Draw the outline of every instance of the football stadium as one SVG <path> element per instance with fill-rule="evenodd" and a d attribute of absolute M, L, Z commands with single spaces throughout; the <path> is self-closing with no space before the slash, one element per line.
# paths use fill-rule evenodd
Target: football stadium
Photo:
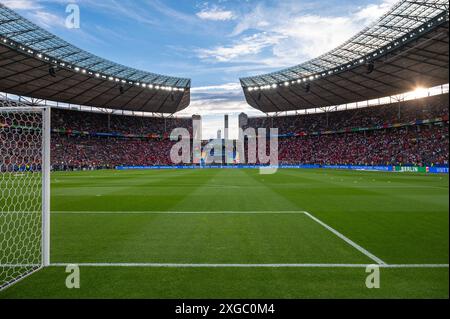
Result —
<path fill-rule="evenodd" d="M 181 299 L 449 299 L 449 8 L 447 0 L 399 0 L 376 20 L 330 51 L 292 67 L 240 78 L 240 93 L 256 116 L 242 110 L 238 116 L 239 140 L 229 136 L 229 115 L 223 111 L 224 130 L 215 139 L 202 137 L 202 115 L 178 116 L 191 107 L 194 79 L 148 72 L 99 57 L 61 38 L 0 1 L 0 299 L 108 299 L 112 298 Z M 275 150 L 276 162 L 266 161 L 268 154 Z M 182 151 L 184 161 L 173 161 Z"/>

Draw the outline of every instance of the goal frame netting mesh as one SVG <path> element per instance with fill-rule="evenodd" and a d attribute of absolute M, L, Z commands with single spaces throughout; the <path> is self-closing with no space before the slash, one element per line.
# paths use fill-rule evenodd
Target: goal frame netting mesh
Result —
<path fill-rule="evenodd" d="M 0 100 L 0 292 L 42 268 L 50 265 L 50 121 L 50 108 L 29 106 L 16 101 Z"/>

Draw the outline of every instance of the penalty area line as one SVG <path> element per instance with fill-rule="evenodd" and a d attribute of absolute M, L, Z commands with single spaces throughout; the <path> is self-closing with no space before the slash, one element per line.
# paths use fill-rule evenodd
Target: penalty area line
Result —
<path fill-rule="evenodd" d="M 372 264 L 318 264 L 311 263 L 289 264 L 193 264 L 171 263 L 52 263 L 50 267 L 65 267 L 75 265 L 81 267 L 133 267 L 140 268 L 138 267 L 147 268 L 365 268 L 369 266 L 375 266 Z M 390 264 L 392 265 L 384 264 L 374 265 L 383 268 L 449 268 L 449 264 Z"/>
<path fill-rule="evenodd" d="M 304 214 L 325 228 L 350 245 L 380 265 L 386 265 L 386 263 L 378 257 L 371 253 L 367 250 L 361 246 L 357 244 L 344 235 L 333 228 L 307 212 L 304 212 Z"/>

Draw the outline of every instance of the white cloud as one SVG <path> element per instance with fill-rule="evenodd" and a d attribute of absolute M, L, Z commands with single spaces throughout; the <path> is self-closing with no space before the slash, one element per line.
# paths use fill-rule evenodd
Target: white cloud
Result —
<path fill-rule="evenodd" d="M 196 14 L 200 19 L 205 20 L 220 21 L 224 21 L 233 20 L 235 17 L 233 13 L 233 12 L 226 10 L 221 9 L 217 7 L 215 7 L 208 9 L 204 9 Z"/>
<path fill-rule="evenodd" d="M 241 84 L 234 82 L 218 85 L 199 87 L 195 87 L 191 89 L 191 94 L 192 94 L 190 107 L 178 113 L 177 116 L 190 116 L 193 114 L 198 114 L 204 116 L 213 115 L 217 116 L 223 114 L 237 115 L 242 112 L 244 112 L 250 115 L 262 115 L 264 114 L 250 107 L 245 101 Z"/>
<path fill-rule="evenodd" d="M 359 20 L 364 20 L 368 22 L 374 22 L 391 8 L 394 4 L 398 3 L 398 0 L 384 0 L 382 3 L 378 4 L 372 4 L 362 8 L 358 11 L 355 14 L 355 18 Z"/>
<path fill-rule="evenodd" d="M 44 9 L 39 0 L 2 0 L 2 3 L 11 9 L 15 10 L 24 11 L 24 15 L 35 23 L 41 26 L 46 28 L 57 27 L 65 27 L 65 19 L 62 17 L 45 10 Z"/>
<path fill-rule="evenodd" d="M 192 93 L 202 93 L 221 92 L 234 92 L 239 91 L 242 89 L 240 84 L 238 83 L 225 83 L 227 84 L 209 86 L 197 87 L 193 87 L 191 90 Z"/>
<path fill-rule="evenodd" d="M 11 9 L 16 10 L 28 10 L 35 9 L 39 8 L 39 7 L 36 1 L 30 0 L 2 0 L 2 3 Z"/>
<path fill-rule="evenodd" d="M 227 46 L 218 46 L 211 49 L 198 49 L 197 52 L 201 59 L 210 59 L 220 62 L 228 62 L 246 56 L 254 56 L 258 54 L 266 48 L 271 47 L 279 43 L 285 36 L 278 34 L 264 32 L 245 37 L 238 40 Z"/>
<path fill-rule="evenodd" d="M 280 3 L 275 7 L 267 7 L 263 4 L 258 4 L 247 14 L 236 20 L 237 24 L 227 40 L 224 44 L 196 50 L 197 56 L 206 62 L 212 62 L 218 64 L 212 68 L 219 69 L 223 68 L 222 72 L 239 72 L 241 76 L 265 73 L 270 69 L 272 70 L 295 65 L 316 57 L 342 44 L 358 32 L 382 16 L 398 0 L 384 0 L 378 4 L 372 4 L 359 8 L 348 14 L 335 15 L 331 14 L 323 15 L 312 13 L 321 11 L 304 11 L 304 6 L 298 2 Z M 228 83 L 226 84 L 192 89 L 192 105 L 182 113 L 190 115 L 196 113 L 203 115 L 214 114 L 237 114 L 244 111 L 251 116 L 264 114 L 249 106 L 245 101 L 241 87 L 238 83 Z"/>
<path fill-rule="evenodd" d="M 343 43 L 365 27 L 373 22 L 389 9 L 396 0 L 385 0 L 378 4 L 372 4 L 362 7 L 347 15 L 322 15 L 305 13 L 303 4 L 296 2 L 281 2 L 275 7 L 268 7 L 261 3 L 255 6 L 251 11 L 240 18 L 231 35 L 233 39 L 231 44 L 197 50 L 198 57 L 206 61 L 219 63 L 223 62 L 244 63 L 248 65 L 253 65 L 251 73 L 265 72 L 267 68 L 279 68 L 292 66 L 316 57 L 334 48 Z M 247 33 L 252 33 L 251 37 Z"/>
<path fill-rule="evenodd" d="M 52 13 L 40 10 L 37 10 L 27 15 L 33 22 L 48 29 L 48 28 L 57 27 L 65 27 L 65 19 L 60 16 L 53 14 Z"/>
<path fill-rule="evenodd" d="M 230 115 L 230 137 L 237 138 L 237 125 L 234 120 L 241 112 L 243 112 L 250 116 L 264 116 L 264 113 L 258 111 L 249 106 L 243 98 L 239 101 L 229 100 L 225 98 L 221 99 L 214 99 L 204 98 L 206 99 L 193 100 L 190 106 L 183 111 L 176 114 L 176 115 L 181 117 L 190 116 L 197 114 L 202 116 L 203 138 L 208 139 L 216 137 L 217 130 L 223 128 L 223 115 L 226 114 Z"/>
<path fill-rule="evenodd" d="M 192 102 L 213 101 L 220 102 L 224 100 L 236 102 L 240 102 L 244 100 L 243 90 L 240 84 L 241 83 L 234 82 L 230 83 L 226 83 L 221 85 L 216 85 L 200 87 L 195 87 L 191 89 L 191 100 Z"/>

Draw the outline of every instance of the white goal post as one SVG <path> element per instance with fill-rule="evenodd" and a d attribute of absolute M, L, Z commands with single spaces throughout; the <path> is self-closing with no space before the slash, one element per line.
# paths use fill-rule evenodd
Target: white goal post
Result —
<path fill-rule="evenodd" d="M 51 134 L 50 123 L 50 107 L 30 107 L 18 102 L 6 100 L 0 100 L 0 291 L 7 288 L 40 269 L 50 265 L 50 142 Z"/>

